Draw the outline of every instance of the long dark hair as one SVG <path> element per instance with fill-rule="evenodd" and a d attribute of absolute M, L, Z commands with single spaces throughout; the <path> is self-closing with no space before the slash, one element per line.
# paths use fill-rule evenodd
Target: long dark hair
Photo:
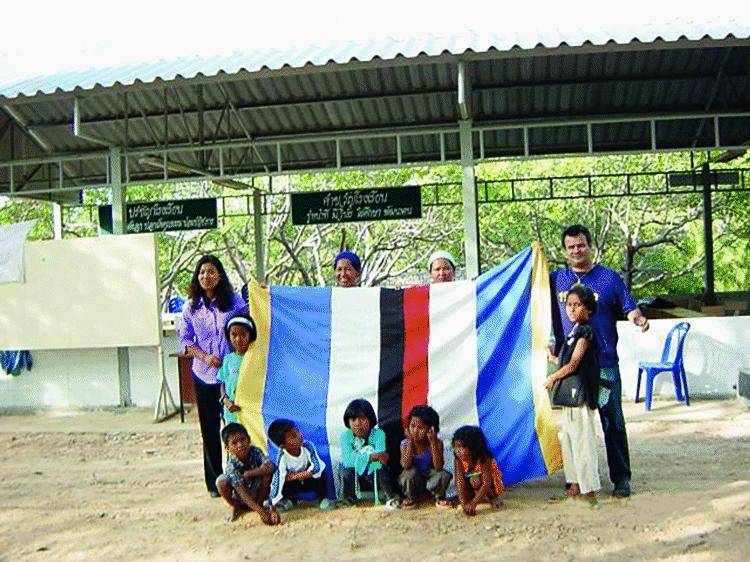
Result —
<path fill-rule="evenodd" d="M 220 275 L 220 279 L 215 291 L 215 299 L 217 308 L 222 312 L 226 312 L 231 309 L 232 305 L 233 288 L 227 276 L 224 268 L 220 260 L 212 255 L 204 255 L 197 262 L 191 281 L 188 292 L 189 294 L 191 310 L 194 311 L 198 308 L 200 299 L 203 298 L 204 302 L 208 305 L 205 293 L 199 283 L 198 278 L 201 267 L 206 263 L 210 263 L 216 268 Z"/>
<path fill-rule="evenodd" d="M 452 443 L 455 449 L 455 442 L 459 441 L 465 445 L 469 450 L 473 462 L 483 462 L 492 457 L 492 455 L 488 447 L 485 436 L 480 428 L 476 426 L 465 425 L 456 430 L 452 439 Z"/>

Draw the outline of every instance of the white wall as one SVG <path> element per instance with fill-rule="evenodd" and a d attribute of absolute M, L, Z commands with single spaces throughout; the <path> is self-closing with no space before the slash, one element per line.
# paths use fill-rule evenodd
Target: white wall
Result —
<path fill-rule="evenodd" d="M 116 406 L 119 402 L 119 390 L 117 356 L 116 349 L 103 348 L 98 349 L 40 350 L 31 352 L 35 363 L 32 371 L 25 371 L 17 377 L 12 377 L 0 371 L 0 408 L 71 407 L 103 407 Z M 132 347 L 130 351 L 131 391 L 134 406 L 153 407 L 157 399 L 160 382 L 159 378 L 156 347 Z M 165 337 L 163 341 L 165 371 L 175 402 L 179 404 L 177 369 L 177 360 L 167 356 L 177 350 L 177 337 Z"/>
<path fill-rule="evenodd" d="M 736 393 L 733 387 L 737 382 L 738 370 L 741 366 L 750 367 L 750 316 L 734 316 L 730 317 L 705 317 L 684 319 L 692 325 L 685 342 L 684 357 L 688 387 L 691 398 L 729 396 Z M 628 322 L 618 322 L 620 368 L 623 385 L 623 393 L 630 399 L 634 399 L 637 376 L 637 365 L 639 361 L 659 361 L 668 331 L 683 319 L 663 320 L 650 320 L 651 329 L 644 333 Z M 674 397 L 674 388 L 670 374 L 658 375 L 654 383 L 654 396 L 662 395 Z M 645 376 L 642 377 L 641 397 L 645 396 Z"/>

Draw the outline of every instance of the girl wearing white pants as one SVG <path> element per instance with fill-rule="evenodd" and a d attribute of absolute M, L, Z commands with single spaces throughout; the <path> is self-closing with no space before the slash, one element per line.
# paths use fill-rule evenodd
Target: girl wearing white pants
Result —
<path fill-rule="evenodd" d="M 574 395 L 580 391 L 581 405 L 574 407 L 563 407 L 563 426 L 559 436 L 562 452 L 566 482 L 571 485 L 566 492 L 569 496 L 576 497 L 582 495 L 594 505 L 596 504 L 596 493 L 601 487 L 598 469 L 598 460 L 596 438 L 596 418 L 599 387 L 599 369 L 596 337 L 588 324 L 588 319 L 596 312 L 596 299 L 592 290 L 580 285 L 573 285 L 566 298 L 566 312 L 570 320 L 576 323 L 562 346 L 558 363 L 559 368 L 546 379 L 545 387 L 551 390 L 556 382 L 576 374 L 581 384 L 570 392 Z"/>

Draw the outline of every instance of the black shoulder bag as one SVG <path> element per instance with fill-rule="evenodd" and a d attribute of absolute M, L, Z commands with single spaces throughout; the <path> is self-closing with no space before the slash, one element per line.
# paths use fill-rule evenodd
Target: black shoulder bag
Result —
<path fill-rule="evenodd" d="M 578 374 L 572 374 L 564 378 L 557 380 L 554 384 L 552 390 L 552 402 L 554 406 L 571 407 L 581 407 L 585 402 L 585 397 L 584 382 L 582 376 Z"/>

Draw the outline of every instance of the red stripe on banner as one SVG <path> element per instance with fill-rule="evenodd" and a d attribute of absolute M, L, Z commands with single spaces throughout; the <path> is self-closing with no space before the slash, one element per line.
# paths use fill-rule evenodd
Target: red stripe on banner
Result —
<path fill-rule="evenodd" d="M 404 290 L 403 300 L 404 314 L 404 348 L 403 371 L 402 418 L 405 424 L 409 413 L 414 405 L 427 405 L 428 393 L 428 355 L 429 333 L 429 285 L 411 287 Z"/>

